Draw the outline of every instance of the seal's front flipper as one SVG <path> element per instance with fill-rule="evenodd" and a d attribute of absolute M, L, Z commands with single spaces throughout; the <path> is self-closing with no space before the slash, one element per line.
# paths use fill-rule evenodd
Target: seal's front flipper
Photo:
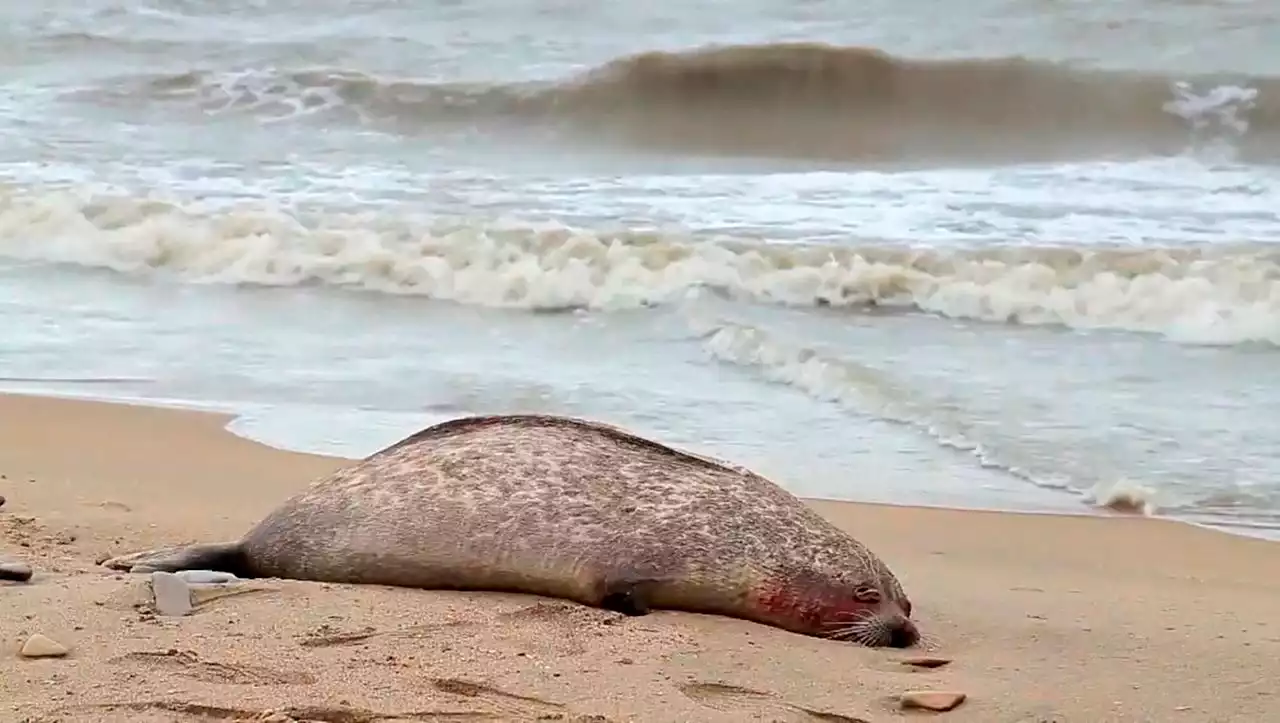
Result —
<path fill-rule="evenodd" d="M 206 570 L 228 573 L 241 577 L 251 577 L 240 542 L 201 544 L 144 551 L 111 558 L 101 564 L 115 570 L 139 573 L 162 572 L 177 572 L 185 570 Z"/>
<path fill-rule="evenodd" d="M 649 591 L 652 585 L 652 581 L 645 581 L 626 580 L 607 584 L 600 603 L 601 608 L 630 616 L 643 616 L 650 612 L 651 597 Z"/>

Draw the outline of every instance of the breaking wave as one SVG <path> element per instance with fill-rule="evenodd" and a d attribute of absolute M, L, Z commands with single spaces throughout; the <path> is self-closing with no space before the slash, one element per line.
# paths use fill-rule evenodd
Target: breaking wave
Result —
<path fill-rule="evenodd" d="M 320 114 L 341 116 L 406 132 L 452 123 L 518 127 L 568 128 L 575 136 L 644 148 L 697 153 L 875 162 L 921 159 L 990 160 L 1042 160 L 1119 155 L 1176 155 L 1204 138 L 1230 138 L 1245 158 L 1273 158 L 1280 124 L 1280 78 L 1177 77 L 1082 68 L 1021 58 L 915 59 L 896 57 L 875 49 L 804 43 L 704 47 L 680 52 L 652 52 L 621 58 L 564 79 L 523 83 L 449 83 L 383 78 L 352 70 L 251 68 L 232 73 L 199 71 L 122 81 L 78 95 L 116 102 L 184 102 L 209 113 L 239 113 L 276 121 Z"/>
<path fill-rule="evenodd" d="M 127 274 L 159 274 L 190 282 L 273 286 L 322 285 L 421 297 L 472 305 L 543 310 L 623 310 L 680 302 L 692 291 L 709 289 L 731 299 L 786 305 L 916 310 L 956 319 L 1147 332 L 1192 344 L 1280 343 L 1280 247 L 1270 244 L 1219 244 L 1197 247 L 995 246 L 967 249 L 939 249 L 851 241 L 846 245 L 774 244 L 741 239 L 621 231 L 605 232 L 559 225 L 414 218 L 389 212 L 304 214 L 261 205 L 211 209 L 143 197 L 62 190 L 0 189 L 0 257 L 110 269 Z"/>

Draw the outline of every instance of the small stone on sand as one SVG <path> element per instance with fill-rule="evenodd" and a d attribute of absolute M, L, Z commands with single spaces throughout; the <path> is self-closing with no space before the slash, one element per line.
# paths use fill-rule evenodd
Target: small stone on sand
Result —
<path fill-rule="evenodd" d="M 0 562 L 0 581 L 26 582 L 30 580 L 33 574 L 32 568 L 28 564 L 17 562 Z"/>
<path fill-rule="evenodd" d="M 70 652 L 69 648 L 42 634 L 36 633 L 29 637 L 20 650 L 20 656 L 27 658 L 48 658 L 65 656 Z"/>
<path fill-rule="evenodd" d="M 900 660 L 901 664 L 910 667 L 932 669 L 942 667 L 952 662 L 950 659 L 938 657 L 926 656 L 918 656 Z"/>
<path fill-rule="evenodd" d="M 953 710 L 966 700 L 967 696 L 964 692 L 942 691 L 909 691 L 900 696 L 901 707 L 905 709 L 917 709 L 941 712 Z"/>
<path fill-rule="evenodd" d="M 184 616 L 192 610 L 191 591 L 185 580 L 180 576 L 167 572 L 157 571 L 150 574 L 156 612 L 164 616 Z"/>

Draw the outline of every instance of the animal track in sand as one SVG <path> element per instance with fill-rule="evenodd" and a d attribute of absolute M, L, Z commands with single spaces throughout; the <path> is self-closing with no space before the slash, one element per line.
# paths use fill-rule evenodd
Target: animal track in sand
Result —
<path fill-rule="evenodd" d="M 378 637 L 401 637 L 413 639 L 429 638 L 434 633 L 444 629 L 474 624 L 466 621 L 454 621 L 450 622 L 418 625 L 389 630 L 381 630 L 368 626 L 356 631 L 339 632 L 329 625 L 322 625 L 309 633 L 299 637 L 298 644 L 303 647 L 312 647 L 316 648 L 350 645 L 357 644 Z"/>
<path fill-rule="evenodd" d="M 414 639 L 428 638 L 440 630 L 480 624 L 476 621 L 456 620 L 440 623 L 423 624 L 388 630 L 380 630 L 371 626 L 349 631 L 340 631 L 329 625 L 322 625 L 298 638 L 298 644 L 303 647 L 317 648 L 357 644 L 378 637 L 402 637 Z M 498 619 L 519 620 L 541 620 L 565 623 L 575 629 L 584 624 L 593 623 L 603 625 L 611 624 L 623 616 L 574 604 L 553 602 L 541 602 L 498 614 Z"/>
<path fill-rule="evenodd" d="M 775 694 L 723 683 L 697 681 L 679 685 L 681 692 L 695 702 L 707 707 L 724 712 L 740 712 L 744 714 L 755 714 L 763 719 L 780 721 L 785 719 L 778 718 L 779 713 L 788 714 L 793 721 L 822 721 L 830 723 L 870 723 L 866 719 L 811 709 L 781 700 Z"/>
<path fill-rule="evenodd" d="M 627 617 L 619 614 L 578 604 L 552 601 L 550 602 L 539 602 L 499 614 L 499 618 L 514 620 L 542 620 L 567 623 L 575 626 L 587 624 L 609 625 Z"/>
<path fill-rule="evenodd" d="M 313 685 L 318 680 L 309 673 L 298 671 L 279 671 L 259 666 L 201 661 L 195 652 L 171 649 L 167 651 L 143 651 L 133 652 L 111 659 L 112 663 L 134 665 L 157 671 L 171 671 L 204 682 L 238 685 Z"/>
<path fill-rule="evenodd" d="M 172 716 L 181 716 L 202 722 L 213 721 L 226 721 L 245 722 L 259 720 L 280 720 L 266 717 L 268 713 L 283 714 L 288 720 L 312 723 L 393 723 L 397 721 L 476 721 L 499 720 L 499 716 L 483 711 L 448 710 L 399 712 L 382 712 L 351 707 L 321 706 L 291 706 L 259 711 L 240 708 L 172 701 L 143 701 L 139 702 L 89 704 L 69 707 L 62 710 L 76 709 L 109 712 L 129 711 L 136 714 L 165 713 L 167 721 L 177 721 Z"/>
<path fill-rule="evenodd" d="M 437 691 L 474 700 L 493 706 L 495 714 L 500 714 L 504 719 L 513 716 L 529 716 L 535 719 L 564 711 L 566 706 L 559 703 L 545 700 L 535 697 L 512 693 L 484 684 L 449 678 L 430 678 L 431 685 Z"/>

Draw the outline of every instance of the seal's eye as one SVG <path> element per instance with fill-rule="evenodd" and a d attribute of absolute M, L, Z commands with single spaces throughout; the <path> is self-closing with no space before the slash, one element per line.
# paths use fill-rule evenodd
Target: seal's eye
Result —
<path fill-rule="evenodd" d="M 853 593 L 854 599 L 859 602 L 874 604 L 880 602 L 881 598 L 881 594 L 878 589 L 868 586 L 858 586 Z"/>

